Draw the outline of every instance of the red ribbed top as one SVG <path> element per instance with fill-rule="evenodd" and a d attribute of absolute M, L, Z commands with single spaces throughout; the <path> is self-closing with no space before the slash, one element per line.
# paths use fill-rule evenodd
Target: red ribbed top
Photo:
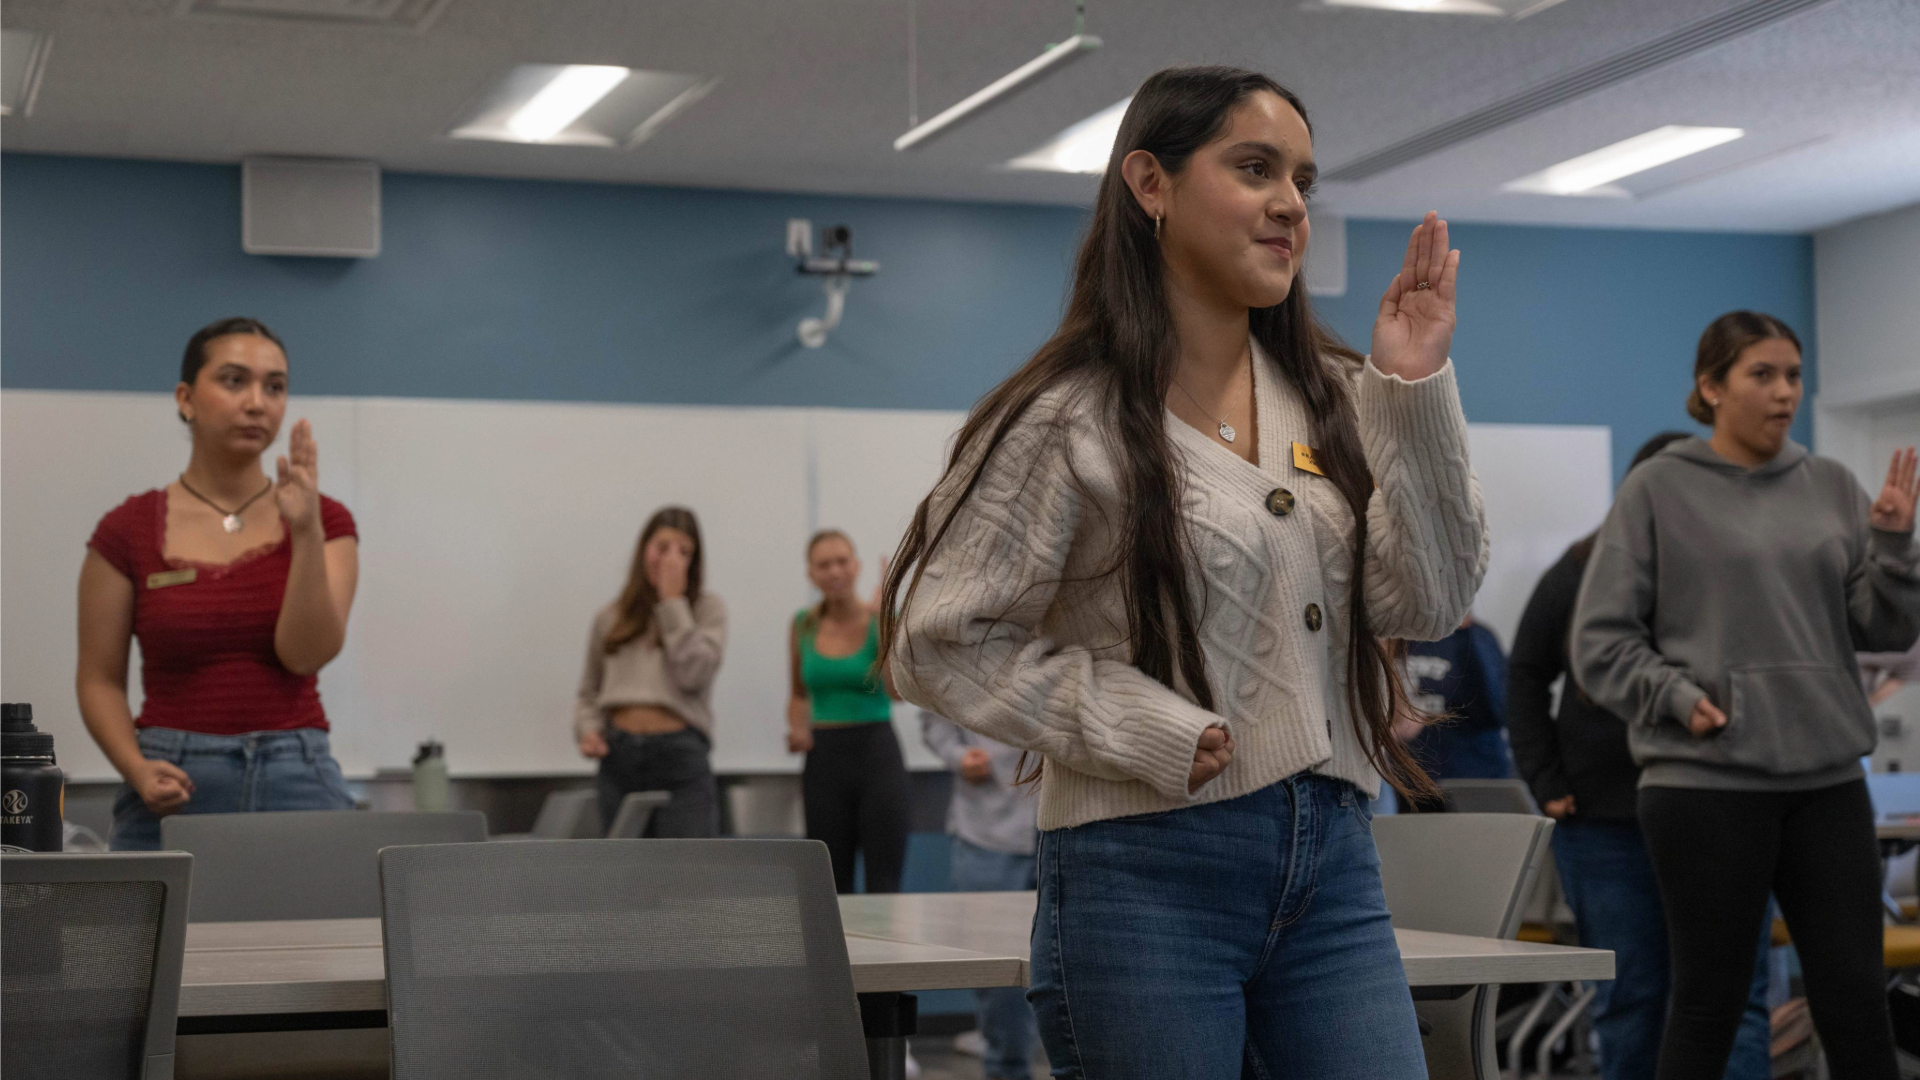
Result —
<path fill-rule="evenodd" d="M 88 545 L 134 584 L 135 596 L 134 634 L 140 645 L 145 700 L 136 726 L 171 728 L 223 736 L 257 731 L 328 727 L 314 676 L 298 676 L 285 668 L 274 650 L 274 637 L 291 561 L 290 531 L 275 544 L 251 550 L 230 564 L 212 565 L 163 557 L 168 493 L 159 489 L 133 496 L 102 519 Z M 358 536 L 353 517 L 344 505 L 322 495 L 321 516 L 326 540 Z M 187 569 L 197 572 L 191 584 L 150 583 L 150 575 Z"/>

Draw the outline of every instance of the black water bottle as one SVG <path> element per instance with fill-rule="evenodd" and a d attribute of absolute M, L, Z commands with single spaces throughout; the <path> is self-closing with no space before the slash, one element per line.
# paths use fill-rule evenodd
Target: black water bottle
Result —
<path fill-rule="evenodd" d="M 31 704 L 20 703 L 0 704 L 0 846 L 31 851 L 54 852 L 63 851 L 63 801 L 64 775 L 55 763 L 53 734 L 38 732 L 33 725 Z"/>

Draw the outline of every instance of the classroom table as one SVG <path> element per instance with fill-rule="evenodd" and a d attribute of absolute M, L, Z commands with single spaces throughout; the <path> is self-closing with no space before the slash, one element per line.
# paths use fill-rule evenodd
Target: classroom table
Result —
<path fill-rule="evenodd" d="M 189 924 L 179 1011 L 181 1033 L 284 1030 L 385 1025 L 386 998 L 380 921 L 375 919 Z M 839 901 L 856 991 L 861 995 L 1025 985 L 1028 978 L 1028 936 L 1036 895 L 1029 893 L 940 893 L 846 896 Z M 1399 929 L 1397 933 L 1409 983 L 1419 997 L 1453 997 L 1478 984 L 1545 982 L 1612 978 L 1613 955 L 1605 951 Z"/>
<path fill-rule="evenodd" d="M 843 928 L 849 939 L 868 937 L 943 946 L 986 955 L 1016 954 L 1026 965 L 1036 894 L 1032 892 L 934 893 L 844 896 L 840 898 Z M 1395 929 L 1403 965 L 1416 999 L 1459 998 L 1475 985 L 1612 979 L 1614 955 L 1609 951 L 1402 929 Z"/>

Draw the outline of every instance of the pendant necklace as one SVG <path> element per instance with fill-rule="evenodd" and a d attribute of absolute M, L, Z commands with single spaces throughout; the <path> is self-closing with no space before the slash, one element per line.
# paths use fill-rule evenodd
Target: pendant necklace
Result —
<path fill-rule="evenodd" d="M 241 516 L 252 504 L 273 489 L 274 485 L 271 479 L 264 488 L 232 511 L 226 510 L 188 485 L 182 473 L 179 480 L 183 490 L 223 515 L 222 526 L 227 533 L 234 534 L 241 532 L 245 526 Z"/>
<path fill-rule="evenodd" d="M 1218 425 L 1217 430 L 1218 435 L 1224 442 L 1233 443 L 1237 436 L 1236 430 L 1222 417 L 1215 416 Z M 1184 385 L 1178 378 L 1174 377 L 1173 381 L 1197 408 L 1209 416 L 1213 415 Z M 1248 354 L 1249 367 L 1251 371 L 1251 350 Z"/>

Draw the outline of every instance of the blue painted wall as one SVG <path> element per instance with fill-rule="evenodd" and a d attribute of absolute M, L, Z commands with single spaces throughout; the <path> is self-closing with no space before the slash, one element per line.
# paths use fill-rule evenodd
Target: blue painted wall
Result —
<path fill-rule="evenodd" d="M 237 167 L 0 154 L 4 287 L 0 294 L 0 385 L 12 388 L 169 390 L 185 338 L 210 319 L 240 312 L 265 319 L 290 342 L 296 391 L 321 394 L 964 409 L 1041 342 L 1056 322 L 1083 214 L 1075 209 L 387 174 L 382 255 L 374 260 L 258 258 L 240 251 Z M 1813 340 L 1812 245 L 1805 236 L 1463 226 L 1454 231 L 1465 258 L 1457 355 L 1467 414 L 1474 421 L 1608 424 L 1614 429 L 1616 470 L 1654 430 L 1688 424 L 1682 408 L 1695 341 L 1708 320 L 1736 306 L 1771 310 Z M 845 323 L 823 350 L 803 350 L 793 339 L 795 322 L 822 307 L 818 283 L 796 277 L 782 251 L 786 217 L 852 225 L 857 253 L 882 261 L 880 277 L 854 283 Z M 1349 222 L 1350 293 L 1319 304 L 1340 333 L 1364 349 L 1380 287 L 1399 264 L 1407 223 Z"/>

